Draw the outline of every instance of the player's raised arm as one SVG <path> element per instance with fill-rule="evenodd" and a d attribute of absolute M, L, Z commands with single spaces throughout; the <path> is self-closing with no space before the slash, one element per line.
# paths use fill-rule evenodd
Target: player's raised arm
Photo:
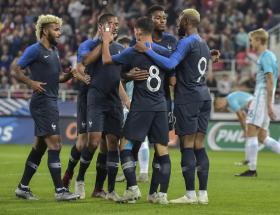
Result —
<path fill-rule="evenodd" d="M 86 55 L 83 58 L 82 62 L 84 66 L 86 66 L 92 63 L 96 62 L 101 55 L 102 51 L 102 46 L 100 42 L 95 48 Z"/>
<path fill-rule="evenodd" d="M 192 42 L 193 38 L 193 36 L 189 36 L 179 41 L 175 51 L 172 53 L 170 57 L 166 57 L 161 55 L 157 53 L 151 48 L 146 47 L 146 45 L 140 42 L 137 42 L 135 46 L 135 49 L 140 52 L 144 52 L 155 61 L 155 63 L 164 68 L 164 69 L 171 70 L 175 68 L 184 58 L 189 51 L 190 49 L 190 43 Z"/>
<path fill-rule="evenodd" d="M 85 41 L 79 46 L 78 51 L 78 62 L 80 62 L 85 66 L 86 66 L 92 63 L 96 62 L 101 55 L 102 48 L 102 44 L 100 39 L 95 39 L 93 40 L 87 40 Z"/>
<path fill-rule="evenodd" d="M 110 44 L 113 39 L 113 35 L 110 31 L 109 29 L 105 28 L 105 31 L 102 27 L 103 30 L 101 30 L 102 34 L 102 42 L 103 40 L 102 49 L 102 58 L 103 64 L 110 64 L 114 63 L 121 64 L 129 65 L 132 54 L 133 48 L 129 47 L 130 48 L 127 48 L 119 54 L 118 54 L 111 56 L 109 48 Z"/>
<path fill-rule="evenodd" d="M 113 35 L 111 31 L 110 30 L 109 26 L 105 26 L 101 28 L 102 40 L 103 41 L 102 48 L 102 58 L 103 64 L 111 64 L 113 63 L 111 54 L 110 53 L 109 48 L 110 44 L 113 40 Z"/>

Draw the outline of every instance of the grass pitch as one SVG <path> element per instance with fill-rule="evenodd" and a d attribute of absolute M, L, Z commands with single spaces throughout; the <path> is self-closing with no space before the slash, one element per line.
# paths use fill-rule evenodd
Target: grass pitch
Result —
<path fill-rule="evenodd" d="M 116 215 L 120 214 L 147 215 L 159 214 L 164 215 L 170 214 L 175 215 L 184 214 L 188 215 L 193 214 L 230 214 L 234 215 L 239 214 L 280 214 L 280 156 L 269 152 L 262 152 L 259 154 L 258 169 L 258 178 L 241 178 L 233 177 L 234 173 L 238 173 L 245 170 L 247 167 L 234 167 L 233 162 L 243 159 L 244 154 L 240 152 L 209 152 L 210 164 L 210 171 L 208 191 L 209 197 L 209 205 L 166 205 L 168 206 L 150 204 L 146 202 L 149 187 L 149 183 L 139 183 L 142 194 L 142 199 L 133 205 L 121 204 L 110 202 L 100 199 L 94 199 L 90 197 L 94 183 L 95 177 L 95 165 L 96 155 L 88 171 L 86 177 L 86 199 L 73 202 L 56 202 L 54 199 L 54 190 L 50 175 L 47 166 L 47 156 L 45 155 L 37 172 L 31 182 L 30 186 L 34 194 L 40 197 L 39 201 L 33 202 L 17 199 L 14 193 L 16 187 L 21 177 L 25 161 L 32 145 L 0 145 L 0 214 L 20 214 L 25 215 L 38 214 L 42 215 L 47 214 L 53 214 L 57 215 L 64 214 L 70 214 L 85 215 L 89 214 Z M 180 153 L 176 148 L 171 150 L 172 170 L 169 191 L 168 195 L 169 199 L 180 197 L 185 193 L 184 182 L 181 174 L 180 161 Z M 70 150 L 70 146 L 63 146 L 61 157 L 63 174 L 66 167 Z M 120 194 L 124 193 L 125 183 L 116 183 L 116 191 Z"/>

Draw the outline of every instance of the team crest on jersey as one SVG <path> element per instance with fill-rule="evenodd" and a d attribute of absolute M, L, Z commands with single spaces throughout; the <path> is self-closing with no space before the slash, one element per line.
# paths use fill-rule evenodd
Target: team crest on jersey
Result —
<path fill-rule="evenodd" d="M 52 123 L 51 126 L 54 131 L 56 130 L 56 124 Z"/>
<path fill-rule="evenodd" d="M 168 43 L 167 48 L 170 50 L 172 50 L 172 46 L 169 44 Z"/>
<path fill-rule="evenodd" d="M 84 128 L 86 127 L 86 123 L 84 122 L 81 123 L 83 129 Z"/>
<path fill-rule="evenodd" d="M 89 123 L 89 127 L 92 127 L 93 122 L 91 121 L 87 122 Z"/>

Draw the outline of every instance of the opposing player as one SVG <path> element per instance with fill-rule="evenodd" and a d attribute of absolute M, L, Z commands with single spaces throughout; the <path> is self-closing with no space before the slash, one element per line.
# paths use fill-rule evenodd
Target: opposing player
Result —
<path fill-rule="evenodd" d="M 258 68 L 255 87 L 254 96 L 249 108 L 246 120 L 247 126 L 246 142 L 246 146 L 248 149 L 249 170 L 237 175 L 238 176 L 257 176 L 256 168 L 257 166 L 258 144 L 258 136 L 262 130 L 268 131 L 270 120 L 277 118 L 273 110 L 274 99 L 278 76 L 278 62 L 276 57 L 274 53 L 267 49 L 267 45 L 269 36 L 267 32 L 263 29 L 258 29 L 249 33 L 250 43 L 252 47 L 257 53 L 259 55 L 258 62 Z"/>
<path fill-rule="evenodd" d="M 25 83 L 33 89 L 33 92 L 30 104 L 30 112 L 35 124 L 35 142 L 25 164 L 25 169 L 21 180 L 15 192 L 18 197 L 30 200 L 37 200 L 38 198 L 32 194 L 28 185 L 32 177 L 36 171 L 47 148 L 48 150 L 48 165 L 55 188 L 55 197 L 58 201 L 79 199 L 79 195 L 70 193 L 63 185 L 61 178 L 61 164 L 59 155 L 61 148 L 61 144 L 59 124 L 59 116 L 57 103 L 59 83 L 69 80 L 72 76 L 72 70 L 70 73 L 60 76 L 61 68 L 58 52 L 56 45 L 61 34 L 60 30 L 63 21 L 58 17 L 51 15 L 41 15 L 36 24 L 36 35 L 38 42 L 28 47 L 20 58 L 17 63 L 16 70 L 18 79 Z M 24 74 L 26 68 L 30 69 L 32 78 L 31 79 Z"/>
<path fill-rule="evenodd" d="M 122 167 L 127 181 L 127 189 L 124 194 L 122 201 L 127 202 L 135 202 L 141 195 L 140 191 L 137 185 L 135 171 L 135 163 L 132 151 L 133 143 L 138 142 L 140 143 L 144 141 L 145 137 L 148 136 L 149 142 L 154 143 L 155 150 L 161 167 L 158 179 L 160 186 L 160 191 L 154 199 L 154 202 L 164 204 L 168 204 L 167 195 L 167 191 L 169 183 L 171 165 L 168 150 L 168 126 L 166 102 L 163 86 L 165 72 L 156 65 L 145 55 L 137 52 L 132 47 L 127 49 L 120 54 L 111 57 L 109 50 L 109 45 L 112 39 L 110 32 L 103 32 L 102 58 L 104 64 L 109 64 L 114 63 L 127 65 L 130 67 L 139 67 L 137 68 L 148 70 L 150 75 L 146 81 L 135 81 L 134 84 L 133 94 L 130 111 L 124 126 L 124 136 L 128 141 L 120 145 L 120 154 Z M 155 48 L 160 48 L 152 42 L 153 23 L 149 18 L 144 17 L 137 20 L 134 29 L 136 39 L 141 41 L 150 43 Z M 170 52 L 166 49 L 162 48 L 159 52 L 161 51 L 168 55 Z"/>
<path fill-rule="evenodd" d="M 227 97 L 223 98 L 217 98 L 215 101 L 215 107 L 218 109 L 224 109 L 228 108 L 237 115 L 239 121 L 245 135 L 244 136 L 246 137 L 247 130 L 246 119 L 246 110 L 249 106 L 253 99 L 253 95 L 250 94 L 246 92 L 238 91 L 237 91 L 230 93 Z M 268 136 L 267 130 L 260 128 L 260 131 L 258 135 L 258 139 L 259 143 L 263 144 L 268 147 L 274 152 L 278 154 L 280 154 L 280 143 L 278 142 L 274 139 Z M 245 145 L 245 160 L 244 160 L 240 162 L 236 163 L 236 165 L 247 165 L 248 163 L 248 150 L 249 152 L 247 145 Z"/>
<path fill-rule="evenodd" d="M 158 65 L 163 68 L 170 70 L 176 68 L 176 73 L 175 102 L 174 112 L 176 120 L 175 130 L 180 139 L 181 149 L 181 165 L 187 192 L 182 198 L 169 201 L 172 203 L 181 203 L 194 204 L 198 202 L 202 204 L 208 204 L 207 185 L 208 181 L 209 163 L 208 157 L 203 144 L 206 131 L 210 115 L 211 107 L 211 99 L 206 82 L 207 69 L 211 54 L 206 42 L 198 35 L 197 29 L 200 22 L 200 14 L 194 9 L 186 9 L 181 14 L 178 21 L 179 27 L 178 32 L 180 39 L 176 48 L 169 58 L 162 56 L 158 54 L 141 42 L 138 42 L 135 47 L 138 51 L 143 52 L 153 60 Z M 196 166 L 199 183 L 198 199 L 195 190 L 195 170 Z"/>

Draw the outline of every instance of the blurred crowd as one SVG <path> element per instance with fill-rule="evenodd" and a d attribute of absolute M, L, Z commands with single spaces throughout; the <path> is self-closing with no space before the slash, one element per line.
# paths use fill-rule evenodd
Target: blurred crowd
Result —
<path fill-rule="evenodd" d="M 111 12 L 119 17 L 120 25 L 119 35 L 128 35 L 132 36 L 132 31 L 136 18 L 146 14 L 148 7 L 154 4 L 164 5 L 168 16 L 167 31 L 176 35 L 176 18 L 182 9 L 192 7 L 198 9 L 201 14 L 200 34 L 206 39 L 211 48 L 220 49 L 222 61 L 213 66 L 213 70 L 228 71 L 234 69 L 238 80 L 243 78 L 242 70 L 247 68 L 248 64 L 252 63 L 256 57 L 254 53 L 248 51 L 248 36 L 247 32 L 260 27 L 268 29 L 277 24 L 272 10 L 268 0 L 167 0 L 60 0 L 6 0 L 0 2 L 0 85 L 0 89 L 9 89 L 20 90 L 25 88 L 25 86 L 17 82 L 14 71 L 11 66 L 26 47 L 36 42 L 34 26 L 37 18 L 40 14 L 54 14 L 61 17 L 63 21 L 61 42 L 58 46 L 63 68 L 67 67 L 74 64 L 76 57 L 76 51 L 80 43 L 84 40 L 94 35 L 97 20 L 99 15 L 105 12 Z M 217 80 L 214 74 L 209 74 L 208 82 L 209 86 L 216 89 L 215 93 L 226 94 L 232 89 L 234 82 L 229 74 L 225 74 Z M 243 80 L 242 84 L 246 87 L 254 86 L 252 82 L 252 77 L 247 80 Z M 74 83 L 63 85 L 64 89 L 76 89 L 78 85 Z M 232 59 L 237 60 L 234 64 L 230 63 Z M 249 70 L 249 77 L 254 75 Z"/>

